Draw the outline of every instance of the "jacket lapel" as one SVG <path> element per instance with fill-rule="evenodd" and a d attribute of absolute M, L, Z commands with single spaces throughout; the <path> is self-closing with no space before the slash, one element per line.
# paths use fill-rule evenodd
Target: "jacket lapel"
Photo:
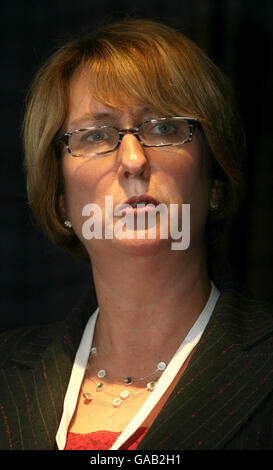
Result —
<path fill-rule="evenodd" d="M 167 402 L 140 444 L 137 449 L 180 449 L 184 450 L 203 449 L 222 449 L 248 419 L 264 398 L 269 394 L 273 387 L 272 366 L 272 353 L 269 349 L 267 338 L 273 331 L 272 315 L 267 306 L 247 300 L 242 296 L 231 289 L 220 296 L 215 309 L 195 352 L 190 361 L 188 366 Z"/>

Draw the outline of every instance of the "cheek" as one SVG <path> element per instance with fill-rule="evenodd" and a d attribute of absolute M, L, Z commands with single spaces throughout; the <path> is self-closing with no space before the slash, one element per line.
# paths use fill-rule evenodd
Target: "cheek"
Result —
<path fill-rule="evenodd" d="M 75 232 L 84 245 L 85 241 L 82 237 L 82 227 L 87 217 L 82 213 L 85 206 L 91 203 L 95 204 L 100 208 L 103 220 L 105 216 L 105 195 L 112 194 L 114 186 L 114 176 L 110 166 L 103 165 L 103 170 L 101 165 L 91 165 L 89 161 L 80 162 L 77 160 L 71 160 L 63 163 L 63 170 L 65 191 L 64 198 L 66 213 L 72 223 Z"/>
<path fill-rule="evenodd" d="M 191 148 L 191 151 L 181 153 L 177 152 L 171 155 L 173 157 L 167 171 L 158 172 L 158 176 L 160 183 L 161 190 L 167 194 L 170 202 L 179 204 L 190 204 L 190 223 L 191 241 L 200 240 L 200 235 L 202 238 L 205 227 L 208 211 L 209 179 L 209 175 L 205 155 L 197 149 L 194 152 Z M 181 230 L 182 224 L 182 220 L 179 216 L 179 229 Z"/>
<path fill-rule="evenodd" d="M 155 178 L 161 190 L 171 198 L 171 200 L 175 199 L 178 202 L 190 203 L 199 198 L 206 198 L 208 190 L 208 173 L 205 162 L 200 152 L 183 152 L 177 150 L 176 152 L 169 152 L 168 160 L 162 161 L 155 174 Z M 168 161 L 168 165 L 166 168 L 166 161 Z"/>
<path fill-rule="evenodd" d="M 69 161 L 64 161 L 63 166 L 65 201 L 69 210 L 73 210 L 77 206 L 82 206 L 93 201 L 96 190 L 96 187 L 98 183 L 98 176 L 95 170 L 91 171 L 90 166 L 85 162 L 81 162 L 69 159 Z M 101 172 L 100 175 L 101 178 Z"/>

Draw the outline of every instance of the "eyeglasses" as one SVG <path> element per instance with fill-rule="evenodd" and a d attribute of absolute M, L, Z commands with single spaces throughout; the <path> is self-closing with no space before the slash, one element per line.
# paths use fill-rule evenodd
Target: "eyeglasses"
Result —
<path fill-rule="evenodd" d="M 119 146 L 124 135 L 130 133 L 136 136 L 141 145 L 148 147 L 161 147 L 177 145 L 182 145 L 192 140 L 194 126 L 199 125 L 197 118 L 180 117 L 171 117 L 147 120 L 141 123 L 135 128 L 119 129 L 113 126 L 100 126 L 83 128 L 70 131 L 56 139 L 64 142 L 69 153 L 74 157 L 87 157 L 106 154 L 115 151 Z"/>

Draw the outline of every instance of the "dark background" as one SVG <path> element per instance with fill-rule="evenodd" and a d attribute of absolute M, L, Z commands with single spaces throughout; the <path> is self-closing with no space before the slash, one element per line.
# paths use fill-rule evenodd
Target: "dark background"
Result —
<path fill-rule="evenodd" d="M 273 9 L 271 0 L 192 0 L 136 1 L 134 6 L 128 1 L 57 0 L 51 1 L 36 0 L 7 1 L 1 4 L 1 135 L 1 245 L 1 308 L 0 329 L 47 322 L 65 317 L 87 292 L 91 281 L 90 267 L 53 246 L 45 239 L 31 218 L 26 196 L 21 137 L 21 126 L 26 92 L 39 66 L 58 46 L 75 34 L 87 32 L 106 20 L 115 20 L 127 15 L 156 19 L 178 28 L 201 46 L 229 76 L 235 89 L 247 136 L 248 146 L 246 173 L 249 186 L 246 199 L 233 225 L 229 244 L 230 260 L 239 280 L 258 297 L 273 302 L 273 249 L 272 245 L 273 233 L 272 209 L 273 197 L 272 179 L 273 171 L 273 152 L 271 135 L 272 91 L 273 76 L 272 65 Z"/>

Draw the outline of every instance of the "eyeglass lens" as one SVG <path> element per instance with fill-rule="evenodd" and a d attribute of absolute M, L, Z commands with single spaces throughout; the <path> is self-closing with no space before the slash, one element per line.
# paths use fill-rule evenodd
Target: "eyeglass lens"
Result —
<path fill-rule="evenodd" d="M 143 144 L 150 146 L 176 145 L 181 144 L 188 140 L 190 135 L 189 125 L 186 121 L 178 119 L 164 119 L 166 120 L 150 121 L 144 122 L 139 126 L 138 135 Z M 109 127 L 98 127 L 78 131 L 72 134 L 69 138 L 69 146 L 72 154 L 77 155 L 85 156 L 108 152 L 115 149 L 119 140 L 119 133 L 115 128 Z"/>

